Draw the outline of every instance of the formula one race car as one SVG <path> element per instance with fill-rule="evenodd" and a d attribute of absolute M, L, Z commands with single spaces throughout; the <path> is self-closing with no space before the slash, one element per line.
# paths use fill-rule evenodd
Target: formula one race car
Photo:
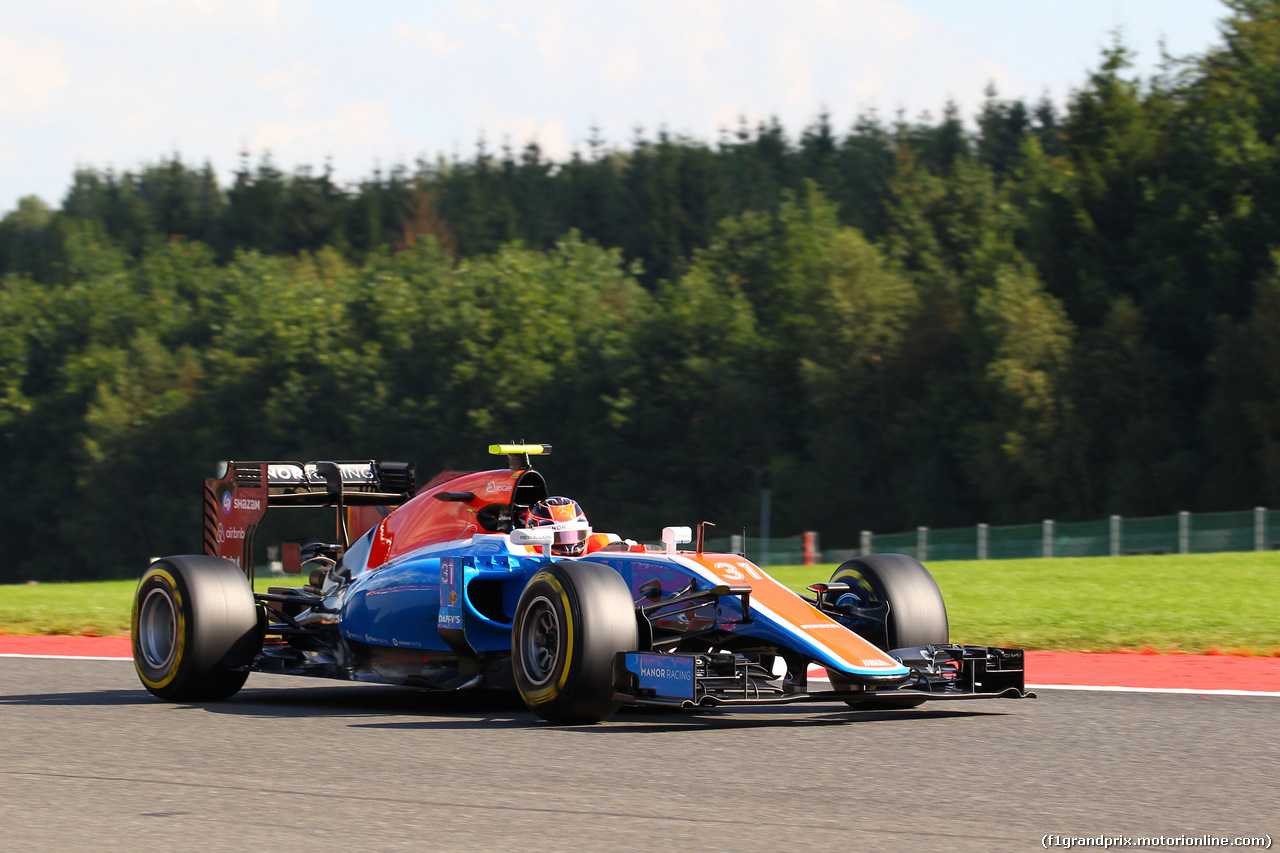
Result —
<path fill-rule="evenodd" d="M 550 453 L 549 445 L 492 445 L 490 452 L 508 457 L 509 468 L 475 473 L 444 472 L 417 490 L 414 464 L 386 462 L 232 462 L 205 484 L 205 555 L 167 557 L 153 563 L 138 584 L 132 615 L 133 654 L 138 675 L 149 692 L 171 701 L 221 700 L 236 694 L 251 671 L 314 676 L 442 690 L 516 689 L 533 713 L 559 723 L 605 721 L 623 705 L 681 708 L 835 699 L 859 708 L 907 708 L 929 700 L 1024 697 L 1023 650 L 950 644 L 944 600 L 929 572 L 913 558 L 891 553 L 848 560 L 807 599 L 786 588 L 740 554 L 704 552 L 700 525 L 694 551 L 676 549 L 695 538 L 688 527 L 666 528 L 660 547 L 593 532 L 574 501 L 553 496 L 528 457 Z M 282 543 L 284 570 L 308 572 L 308 585 L 253 592 L 253 539 L 268 507 L 334 507 L 336 542 Z M 811 666 L 828 677 L 810 682 Z"/>

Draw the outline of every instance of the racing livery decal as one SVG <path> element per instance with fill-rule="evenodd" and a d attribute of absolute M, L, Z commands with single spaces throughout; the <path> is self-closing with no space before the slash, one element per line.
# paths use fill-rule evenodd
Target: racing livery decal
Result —
<path fill-rule="evenodd" d="M 668 655 L 635 653 L 626 655 L 625 659 L 627 669 L 638 676 L 638 686 L 643 690 L 653 690 L 656 697 L 693 700 L 694 696 L 695 684 L 694 658 Z"/>
<path fill-rule="evenodd" d="M 440 560 L 440 605 L 438 619 L 438 624 L 441 629 L 462 628 L 462 610 L 459 595 L 459 584 L 462 571 L 462 560 L 455 557 L 445 557 Z"/>
<path fill-rule="evenodd" d="M 829 656 L 831 663 L 848 672 L 890 675 L 906 674 L 910 671 L 901 664 L 884 659 L 882 651 L 814 607 L 759 568 L 743 558 L 727 558 L 723 555 L 700 555 L 681 553 L 676 559 L 692 568 L 705 579 L 717 584 L 746 585 L 751 587 L 750 607 L 764 612 L 774 624 L 809 642 L 819 651 Z"/>

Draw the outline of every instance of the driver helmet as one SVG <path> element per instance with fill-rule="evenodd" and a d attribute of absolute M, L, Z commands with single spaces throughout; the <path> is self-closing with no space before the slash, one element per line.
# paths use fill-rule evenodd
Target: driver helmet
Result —
<path fill-rule="evenodd" d="M 532 505 L 526 514 L 526 528 L 552 527 L 556 529 L 554 541 L 551 547 L 552 553 L 561 556 L 579 556 L 584 553 L 591 530 L 584 512 L 576 501 L 562 496 L 551 496 Z"/>

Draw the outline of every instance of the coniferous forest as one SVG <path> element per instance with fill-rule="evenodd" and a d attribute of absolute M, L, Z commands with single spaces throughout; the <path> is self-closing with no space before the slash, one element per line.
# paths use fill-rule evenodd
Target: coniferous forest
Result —
<path fill-rule="evenodd" d="M 1122 44 L 1105 51 L 1065 105 L 1004 99 L 991 90 L 974 122 L 949 105 L 935 118 L 864 114 L 845 128 L 820 115 L 802 130 L 770 123 L 726 129 L 715 142 L 641 131 L 622 144 L 594 138 L 562 163 L 532 145 L 477 148 L 469 160 L 421 160 L 339 186 L 328 167 L 280 171 L 266 154 L 245 155 L 230 184 L 178 154 L 132 171 L 78 169 L 58 207 L 28 197 L 0 221 L 0 533 L 6 549 L 0 580 L 133 576 L 151 555 L 199 550 L 201 481 L 220 459 L 400 458 L 419 462 L 421 483 L 441 469 L 489 467 L 488 443 L 524 439 L 556 446 L 542 468 L 555 491 L 579 498 L 597 528 L 652 539 L 663 525 L 715 521 L 718 534 L 758 531 L 761 469 L 771 476 L 774 536 L 819 530 L 826 546 L 855 546 L 858 531 L 1082 519 L 1280 505 L 1280 1 L 1229 0 L 1219 44 L 1200 56 L 1167 59 L 1155 77 L 1139 79 Z"/>

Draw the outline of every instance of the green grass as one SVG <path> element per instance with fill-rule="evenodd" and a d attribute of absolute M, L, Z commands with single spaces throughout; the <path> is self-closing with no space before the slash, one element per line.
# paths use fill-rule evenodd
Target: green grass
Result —
<path fill-rule="evenodd" d="M 947 603 L 953 641 L 1041 649 L 1099 651 L 1148 648 L 1163 651 L 1280 654 L 1280 552 L 1245 552 L 1178 556 L 955 562 L 930 563 Z M 135 581 L 0 586 L 0 633 L 117 635 L 127 633 Z M 835 565 L 804 567 L 770 567 L 770 573 L 796 590 L 829 578 Z M 303 582 L 300 578 L 258 580 L 257 587 Z"/>
<path fill-rule="evenodd" d="M 0 585 L 0 634 L 113 636 L 128 634 L 130 627 L 132 602 L 137 580 L 117 581 Z M 301 585 L 305 580 L 298 575 L 284 578 L 256 579 L 255 589 L 265 592 L 268 586 Z"/>
<path fill-rule="evenodd" d="M 1232 552 L 1188 555 L 936 562 L 929 565 L 947 604 L 952 641 L 1040 649 L 1086 651 L 1140 650 L 1280 654 L 1280 552 Z M 835 566 L 771 567 L 771 574 L 799 590 L 812 581 L 828 579 Z"/>

